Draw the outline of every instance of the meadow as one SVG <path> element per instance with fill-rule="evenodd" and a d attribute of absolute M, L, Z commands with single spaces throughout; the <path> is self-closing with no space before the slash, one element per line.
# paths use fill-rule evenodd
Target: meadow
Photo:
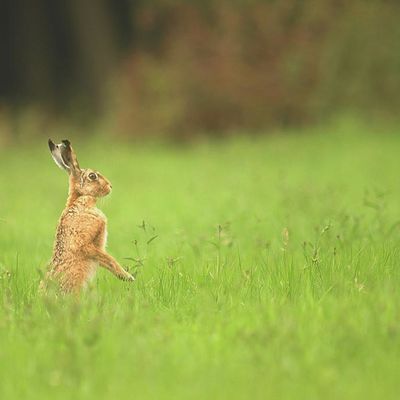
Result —
<path fill-rule="evenodd" d="M 108 138 L 72 140 L 82 167 L 95 167 L 113 182 L 113 194 L 99 203 L 109 220 L 108 251 L 137 276 L 133 284 L 121 282 L 102 268 L 80 300 L 43 298 L 37 294 L 38 284 L 51 254 L 56 223 L 66 201 L 67 177 L 52 161 L 45 139 L 0 149 L 0 399 L 104 399 L 108 398 L 275 399 L 397 399 L 399 394 L 400 354 L 400 138 L 395 129 L 339 125 L 330 128 L 257 137 L 238 136 L 217 141 L 202 140 L 184 145 L 115 142 Z M 66 134 L 55 132 L 52 138 L 57 141 Z"/>

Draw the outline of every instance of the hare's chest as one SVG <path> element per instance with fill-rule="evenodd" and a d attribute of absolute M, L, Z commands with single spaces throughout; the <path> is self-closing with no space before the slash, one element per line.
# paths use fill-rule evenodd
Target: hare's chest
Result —
<path fill-rule="evenodd" d="M 107 244 L 108 233 L 107 228 L 107 219 L 103 212 L 97 208 L 92 211 L 92 213 L 96 218 L 101 227 L 99 234 L 97 238 L 97 245 L 104 250 Z"/>
<path fill-rule="evenodd" d="M 102 235 L 101 236 L 99 245 L 104 251 L 107 245 L 108 235 L 107 226 L 105 225 L 103 229 Z"/>
<path fill-rule="evenodd" d="M 107 224 L 107 219 L 105 215 L 100 209 L 96 208 L 95 207 L 92 211 L 92 213 L 96 218 L 100 220 L 106 224 Z"/>

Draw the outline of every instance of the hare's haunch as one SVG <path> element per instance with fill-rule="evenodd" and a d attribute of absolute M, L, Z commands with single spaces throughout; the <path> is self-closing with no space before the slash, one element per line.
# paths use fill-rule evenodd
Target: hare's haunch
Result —
<path fill-rule="evenodd" d="M 49 281 L 55 282 L 61 291 L 65 293 L 80 290 L 94 274 L 98 265 L 107 269 L 120 279 L 133 282 L 134 277 L 122 268 L 116 260 L 106 252 L 107 228 L 107 220 L 105 216 L 96 206 L 97 199 L 108 195 L 112 188 L 111 183 L 97 171 L 90 169 L 81 169 L 74 151 L 68 140 L 63 140 L 61 144 L 55 144 L 49 139 L 49 147 L 54 160 L 59 167 L 67 171 L 69 175 L 69 194 L 66 206 L 61 216 L 58 224 L 51 263 L 45 279 L 41 285 L 44 289 Z"/>

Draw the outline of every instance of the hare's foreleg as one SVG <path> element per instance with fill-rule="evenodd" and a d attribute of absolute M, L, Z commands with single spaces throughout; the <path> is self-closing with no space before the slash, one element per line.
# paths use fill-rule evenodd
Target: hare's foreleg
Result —
<path fill-rule="evenodd" d="M 111 272 L 117 277 L 122 280 L 129 281 L 134 281 L 134 277 L 130 273 L 123 269 L 115 259 L 103 250 L 100 249 L 92 245 L 88 250 L 89 256 L 97 262 L 99 263 L 99 265 L 107 269 Z"/>

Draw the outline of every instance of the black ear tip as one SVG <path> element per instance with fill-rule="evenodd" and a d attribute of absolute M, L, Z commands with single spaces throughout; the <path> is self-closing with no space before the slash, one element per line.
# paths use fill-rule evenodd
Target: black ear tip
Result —
<path fill-rule="evenodd" d="M 69 140 L 65 139 L 61 141 L 63 142 L 62 143 L 67 147 L 71 147 L 69 146 L 71 145 Z"/>
<path fill-rule="evenodd" d="M 55 145 L 51 139 L 49 137 L 48 142 L 48 143 L 50 150 L 54 150 L 55 146 Z"/>

